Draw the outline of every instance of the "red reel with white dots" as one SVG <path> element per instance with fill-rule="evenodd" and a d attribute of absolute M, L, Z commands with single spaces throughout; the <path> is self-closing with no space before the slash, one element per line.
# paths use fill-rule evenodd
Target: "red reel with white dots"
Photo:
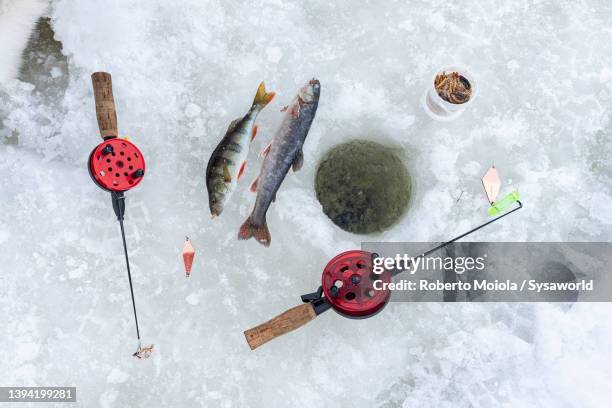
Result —
<path fill-rule="evenodd" d="M 118 192 L 124 192 L 138 185 L 143 178 L 145 170 L 145 162 L 141 152 L 133 143 L 124 139 L 112 138 L 106 140 L 95 148 L 90 155 L 88 167 L 91 176 L 95 183 L 104 190 Z"/>
<path fill-rule="evenodd" d="M 353 250 L 339 254 L 330 261 L 325 268 L 322 275 L 322 288 L 326 299 L 337 312 L 347 317 L 354 318 L 363 318 L 372 316 L 384 308 L 390 298 L 390 290 L 383 288 L 382 284 L 391 282 L 391 273 L 386 269 L 380 274 L 373 273 L 373 254 L 362 250 Z"/>

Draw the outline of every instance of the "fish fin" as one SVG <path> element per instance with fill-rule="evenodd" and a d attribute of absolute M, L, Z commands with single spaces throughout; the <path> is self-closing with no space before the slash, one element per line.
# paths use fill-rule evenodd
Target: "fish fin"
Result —
<path fill-rule="evenodd" d="M 299 171 L 302 167 L 303 166 L 304 158 L 302 149 L 300 149 L 297 154 L 292 164 L 292 168 L 294 172 L 295 172 Z"/>
<path fill-rule="evenodd" d="M 223 167 L 223 174 L 225 183 L 230 183 L 232 180 L 230 172 L 228 166 L 226 162 L 224 162 Z"/>
<path fill-rule="evenodd" d="M 252 131 L 251 142 L 255 139 L 258 129 L 258 125 L 256 123 L 253 127 Z"/>
<path fill-rule="evenodd" d="M 299 118 L 300 112 L 300 106 L 298 103 L 294 103 L 289 109 L 289 113 L 295 118 Z"/>
<path fill-rule="evenodd" d="M 256 94 L 254 98 L 253 105 L 264 107 L 273 99 L 276 93 L 274 92 L 266 92 L 264 82 L 261 82 L 257 90 Z"/>
<path fill-rule="evenodd" d="M 288 109 L 288 105 L 284 105 L 286 106 L 282 107 L 280 111 L 283 112 L 287 111 Z"/>
<path fill-rule="evenodd" d="M 238 123 L 239 123 L 241 119 L 236 119 L 232 121 L 228 127 L 226 134 L 229 134 L 234 132 L 236 128 Z"/>
<path fill-rule="evenodd" d="M 246 240 L 254 237 L 258 242 L 267 247 L 269 246 L 271 241 L 271 237 L 265 219 L 262 225 L 255 224 L 251 215 L 247 219 L 242 225 L 239 232 L 238 239 L 242 240 Z"/>
<path fill-rule="evenodd" d="M 244 170 L 245 170 L 246 160 L 244 160 L 240 168 L 239 172 L 237 176 L 237 180 L 239 180 L 243 174 Z"/>
<path fill-rule="evenodd" d="M 259 180 L 259 176 L 255 178 L 251 184 L 249 190 L 252 192 L 256 192 L 257 190 Z"/>
<path fill-rule="evenodd" d="M 271 143 L 270 143 L 260 152 L 259 156 L 263 158 L 265 157 L 269 154 L 271 147 Z"/>

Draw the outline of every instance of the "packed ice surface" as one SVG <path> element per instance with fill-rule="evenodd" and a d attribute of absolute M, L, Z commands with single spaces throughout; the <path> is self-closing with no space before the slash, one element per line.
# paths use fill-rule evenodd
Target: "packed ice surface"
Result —
<path fill-rule="evenodd" d="M 16 80 L 0 86 L 0 261 L 0 317 L 5 327 L 0 340 L 0 385 L 77 385 L 79 406 L 195 406 L 218 407 L 243 406 L 440 406 L 604 406 L 612 395 L 612 312 L 608 304 L 393 304 L 374 318 L 355 322 L 329 312 L 299 330 L 251 352 L 241 332 L 299 303 L 299 295 L 317 289 L 323 265 L 337 252 L 359 247 L 361 240 L 442 240 L 486 220 L 486 201 L 479 179 L 493 162 L 503 178 L 502 194 L 517 186 L 526 206 L 521 212 L 471 237 L 475 240 L 581 241 L 612 240 L 611 160 L 612 54 L 612 6 L 608 0 L 572 2 L 540 1 L 323 1 L 129 1 L 57 0 L 50 11 L 57 39 L 62 42 L 67 65 L 59 61 L 27 82 Z M 364 237 L 339 231 L 322 213 L 312 188 L 317 161 L 328 148 L 347 139 L 370 136 L 403 147 L 416 192 L 402 222 L 383 234 Z M 131 357 L 136 341 L 121 243 L 109 196 L 92 184 L 85 166 L 90 151 L 99 141 L 89 75 L 98 69 L 112 72 L 121 134 L 131 137 L 148 159 L 146 179 L 127 195 L 126 228 L 143 340 L 156 346 L 154 357 L 141 362 Z M 255 199 L 247 185 L 260 169 L 257 155 L 279 123 L 280 111 L 301 84 L 314 76 L 322 82 L 320 110 L 305 144 L 305 168 L 289 174 L 267 216 L 273 240 L 270 249 L 235 238 Z M 221 217 L 210 220 L 203 176 L 208 157 L 231 121 L 246 112 L 260 80 L 279 95 L 260 115 L 260 133 L 253 144 L 244 177 Z M 423 112 L 419 101 L 438 67 L 450 64 L 466 64 L 478 80 L 479 97 L 459 119 L 450 123 L 433 122 Z M 185 279 L 180 254 L 185 234 L 191 238 L 197 251 L 191 278 Z M 50 77 L 67 85 L 40 88 Z"/>

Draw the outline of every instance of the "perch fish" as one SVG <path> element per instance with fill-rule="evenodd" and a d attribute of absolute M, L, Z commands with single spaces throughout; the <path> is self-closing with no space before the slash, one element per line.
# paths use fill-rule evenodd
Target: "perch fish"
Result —
<path fill-rule="evenodd" d="M 257 131 L 256 118 L 261 111 L 273 98 L 276 92 L 266 92 L 263 81 L 258 88 L 252 106 L 244 117 L 234 120 L 229 126 L 225 135 L 213 152 L 209 160 L 206 171 L 206 183 L 208 191 L 211 218 L 214 218 L 222 213 L 224 205 L 230 197 L 244 171 L 251 141 L 255 138 Z"/>

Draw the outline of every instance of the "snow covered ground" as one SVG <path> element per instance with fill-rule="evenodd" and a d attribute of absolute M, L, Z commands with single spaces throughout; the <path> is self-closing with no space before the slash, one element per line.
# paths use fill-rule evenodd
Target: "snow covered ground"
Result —
<path fill-rule="evenodd" d="M 68 64 L 56 63 L 29 83 L 16 80 L 0 86 L 0 318 L 5 327 L 0 338 L 0 385 L 77 385 L 79 406 L 122 407 L 283 407 L 300 406 L 379 407 L 607 406 L 612 396 L 612 310 L 609 304 L 577 304 L 570 308 L 551 304 L 392 304 L 374 319 L 355 321 L 328 312 L 300 330 L 251 352 L 241 332 L 299 303 L 299 295 L 317 289 L 323 265 L 337 252 L 359 247 L 361 240 L 443 240 L 487 219 L 479 178 L 491 163 L 497 164 L 507 189 L 518 187 L 526 208 L 500 224 L 473 235 L 473 240 L 526 241 L 612 240 L 612 6 L 608 0 L 556 1 L 348 1 L 261 1 L 57 0 L 52 3 L 51 19 Z M 340 231 L 322 214 L 313 189 L 315 165 L 328 148 L 346 139 L 371 136 L 403 146 L 414 180 L 415 195 L 404 219 L 385 234 L 363 237 Z M 89 152 L 99 141 L 89 75 L 98 69 L 112 72 L 121 134 L 130 136 L 146 155 L 147 178 L 127 196 L 126 226 L 143 340 L 157 347 L 153 358 L 142 362 L 130 357 L 136 344 L 119 231 L 108 195 L 92 184 L 85 166 Z M 255 199 L 247 186 L 259 169 L 258 153 L 279 123 L 280 111 L 303 82 L 315 76 L 322 82 L 319 111 L 305 145 L 305 167 L 288 176 L 267 218 L 273 239 L 270 249 L 235 238 Z M 219 219 L 210 220 L 203 173 L 209 156 L 231 120 L 245 113 L 260 80 L 279 95 L 260 116 L 260 130 L 239 188 Z M 420 99 L 435 70 L 455 62 L 469 66 L 478 81 L 479 97 L 460 119 L 450 123 L 432 122 L 420 108 Z M 198 250 L 191 279 L 184 278 L 179 251 L 187 234 Z M 51 80 L 68 86 L 40 87 Z"/>

